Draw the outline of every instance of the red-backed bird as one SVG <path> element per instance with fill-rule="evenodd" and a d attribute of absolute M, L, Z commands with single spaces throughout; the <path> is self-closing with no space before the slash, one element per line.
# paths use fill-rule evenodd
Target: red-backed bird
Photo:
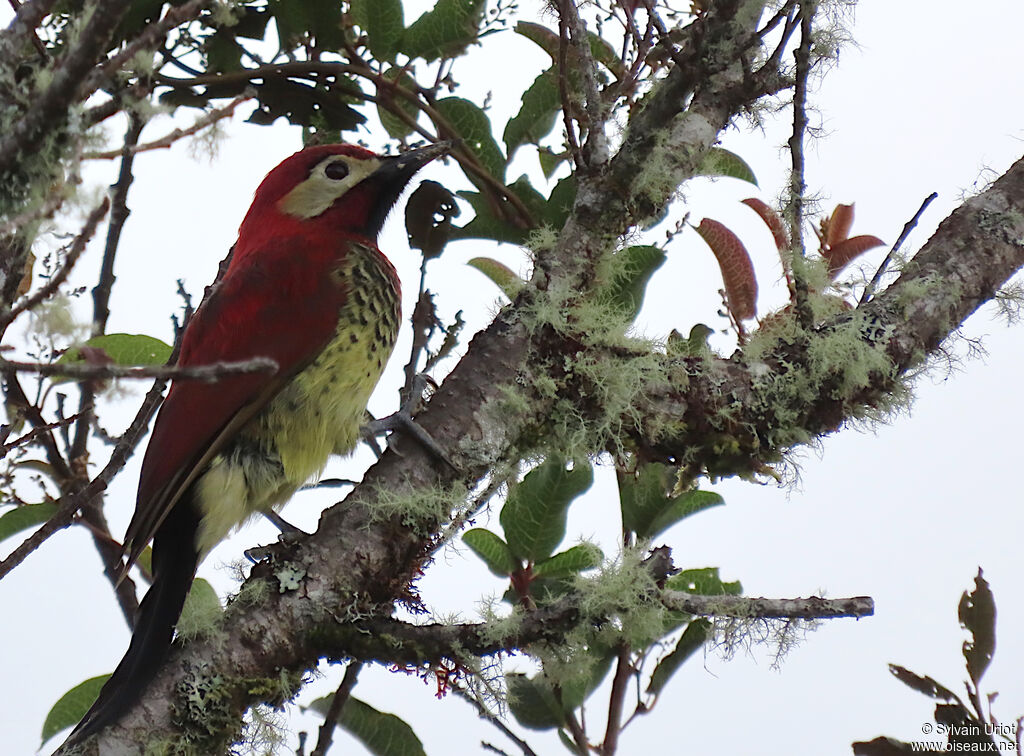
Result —
<path fill-rule="evenodd" d="M 175 381 L 157 417 L 142 466 L 135 512 L 125 535 L 126 571 L 152 539 L 152 585 L 140 605 L 130 648 L 71 737 L 76 742 L 118 720 L 136 702 L 163 662 L 199 562 L 230 530 L 250 517 L 285 503 L 301 485 L 320 472 L 331 454 L 346 454 L 355 447 L 366 405 L 394 345 L 400 318 L 399 280 L 394 269 L 375 243 L 385 219 L 415 171 L 450 148 L 445 142 L 386 158 L 356 146 L 340 144 L 307 148 L 282 161 L 262 182 L 242 223 L 227 272 L 190 320 L 183 337 L 179 365 L 204 365 L 269 356 L 279 367 L 278 372 L 227 376 L 213 383 Z"/>

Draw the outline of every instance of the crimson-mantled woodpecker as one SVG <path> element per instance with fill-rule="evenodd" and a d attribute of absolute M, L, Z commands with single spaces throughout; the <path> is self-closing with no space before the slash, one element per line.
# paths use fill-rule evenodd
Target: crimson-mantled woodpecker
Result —
<path fill-rule="evenodd" d="M 356 146 L 339 144 L 306 148 L 283 161 L 264 178 L 242 223 L 227 272 L 190 320 L 183 336 L 179 365 L 205 365 L 268 356 L 280 366 L 276 373 L 232 375 L 211 383 L 175 381 L 158 415 L 143 462 L 135 512 L 125 535 L 126 571 L 152 539 L 152 585 L 140 605 L 130 648 L 71 737 L 75 742 L 118 720 L 136 702 L 163 662 L 199 562 L 228 532 L 251 516 L 284 504 L 301 485 L 320 472 L 331 454 L 346 454 L 354 448 L 367 402 L 393 347 L 400 318 L 399 280 L 394 269 L 375 243 L 383 222 L 415 171 L 449 149 L 447 144 L 434 145 L 386 158 Z"/>

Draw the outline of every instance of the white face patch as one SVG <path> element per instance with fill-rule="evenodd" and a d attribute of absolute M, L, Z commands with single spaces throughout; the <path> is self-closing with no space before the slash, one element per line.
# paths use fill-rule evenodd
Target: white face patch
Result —
<path fill-rule="evenodd" d="M 373 157 L 361 158 L 345 155 L 332 155 L 315 166 L 306 180 L 299 184 L 280 200 L 278 207 L 283 212 L 299 218 L 309 219 L 320 215 L 333 205 L 335 201 L 381 166 L 381 161 Z"/>

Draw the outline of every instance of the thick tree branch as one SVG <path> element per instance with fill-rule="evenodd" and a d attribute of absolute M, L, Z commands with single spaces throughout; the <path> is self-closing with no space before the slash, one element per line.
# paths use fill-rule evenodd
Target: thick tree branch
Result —
<path fill-rule="evenodd" d="M 770 345 L 754 366 L 742 360 L 672 360 L 648 354 L 631 355 L 584 342 L 567 327 L 560 329 L 526 319 L 538 301 L 560 290 L 586 296 L 598 265 L 634 223 L 664 204 L 682 181 L 692 175 L 729 120 L 759 96 L 784 85 L 777 70 L 750 70 L 759 39 L 752 18 L 748 30 L 736 13 L 751 4 L 721 0 L 713 4 L 682 49 L 690 69 L 670 71 L 631 120 L 623 146 L 604 173 L 581 178 L 574 212 L 551 249 L 540 250 L 533 282 L 471 344 L 467 353 L 417 420 L 464 471 L 459 477 L 413 444 L 385 454 L 343 503 L 324 512 L 317 533 L 287 548 L 274 548 L 275 560 L 257 565 L 250 580 L 270 588 L 260 604 L 236 603 L 218 636 L 177 647 L 165 668 L 124 720 L 100 736 L 106 754 L 134 753 L 139 739 L 172 734 L 171 705 L 181 679 L 198 674 L 218 677 L 227 707 L 239 713 L 256 699 L 251 680 L 312 667 L 319 655 L 380 638 L 363 638 L 347 620 L 388 611 L 436 547 L 436 532 L 465 506 L 466 493 L 497 463 L 510 458 L 549 420 L 550 398 L 508 412 L 508 398 L 527 392 L 546 363 L 533 358 L 545 348 L 568 358 L 582 353 L 654 363 L 639 382 L 630 418 L 637 438 L 656 453 L 713 466 L 712 446 L 726 434 L 739 451 L 720 473 L 746 472 L 778 459 L 783 450 L 876 407 L 882 395 L 1023 263 L 1024 168 L 1019 162 L 986 193 L 968 202 L 947 221 L 900 281 L 863 307 L 803 334 L 802 339 Z M 889 368 L 872 372 L 864 385 L 821 365 L 821 347 L 862 349 Z M 458 626 L 439 629 L 466 649 L 481 652 Z M 701 605 L 686 603 L 680 607 L 701 614 Z M 808 391 L 804 375 L 818 381 Z M 710 597 L 722 610 L 724 597 Z M 571 313 L 573 302 L 557 302 Z M 784 400 L 775 413 L 766 410 Z"/>

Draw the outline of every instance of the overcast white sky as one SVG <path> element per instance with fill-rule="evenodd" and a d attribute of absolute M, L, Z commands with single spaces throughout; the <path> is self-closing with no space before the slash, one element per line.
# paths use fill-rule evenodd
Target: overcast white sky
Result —
<path fill-rule="evenodd" d="M 886 664 L 894 661 L 961 691 L 964 676 L 956 603 L 981 565 L 997 597 L 999 644 L 983 692 L 999 691 L 994 709 L 1004 722 L 1024 715 L 1023 507 L 1017 473 L 1023 412 L 1017 389 L 1024 367 L 1021 327 L 1007 328 L 987 307 L 968 321 L 964 335 L 983 339 L 989 355 L 966 362 L 963 372 L 934 371 L 920 381 L 914 409 L 882 427 L 844 431 L 797 456 L 799 483 L 783 488 L 727 481 L 714 486 L 728 504 L 687 521 L 664 535 L 681 567 L 715 566 L 752 596 L 870 595 L 877 601 L 874 618 L 826 622 L 774 670 L 772 648 L 759 648 L 726 662 L 712 650 L 680 671 L 652 713 L 626 730 L 620 753 L 849 753 L 850 741 L 886 734 L 912 741 L 930 719 L 931 704 L 890 677 Z M 992 0 L 968 11 L 963 3 L 865 1 L 858 6 L 852 31 L 861 48 L 849 48 L 814 96 L 826 134 L 808 149 L 808 182 L 829 210 L 836 202 L 857 202 L 855 233 L 872 233 L 891 243 L 928 193 L 940 193 L 908 243 L 917 250 L 963 195 L 1003 171 L 1024 152 L 1019 36 L 1024 24 L 1024 3 Z M 300 146 L 297 129 L 249 126 L 231 123 L 214 159 L 194 159 L 186 145 L 140 157 L 118 266 L 110 329 L 170 337 L 169 314 L 178 307 L 174 281 L 180 277 L 198 299 L 231 242 L 254 189 L 266 171 Z M 0 584 L 0 653 L 5 683 L 0 690 L 0 753 L 29 754 L 37 748 L 44 715 L 60 694 L 87 677 L 112 670 L 127 645 L 128 633 L 84 531 L 62 532 Z M 458 699 L 434 700 L 432 684 L 379 670 L 364 673 L 355 693 L 381 709 L 397 712 L 414 726 L 429 754 L 477 753 L 480 738 L 516 750 Z M 691 232 L 674 240 L 667 263 L 650 285 L 639 330 L 655 339 L 699 321 L 716 326 L 720 278 L 711 253 Z M 726 180 L 690 183 L 685 193 L 694 220 L 709 214 L 733 227 L 748 243 L 760 276 L 762 315 L 781 301 L 777 263 L 767 231 L 736 201 L 752 194 L 751 186 Z M 432 265 L 430 285 L 446 315 L 464 308 L 473 328 L 482 326 L 497 304 L 497 290 L 463 263 L 478 254 L 494 255 L 521 269 L 523 257 L 513 249 L 462 241 Z M 504 589 L 466 550 L 448 549 L 420 583 L 424 600 L 434 609 L 474 618 L 478 597 Z M 762 131 L 730 130 L 722 144 L 744 156 L 759 176 L 764 200 L 773 200 L 784 180 L 788 117 Z M 494 112 L 511 114 L 517 106 L 500 92 L 522 92 L 546 61 L 509 33 L 507 60 L 481 80 L 467 84 L 468 98 L 495 88 Z M 596 538 L 610 555 L 617 528 L 614 476 L 601 467 L 593 492 L 570 512 L 570 537 Z M 275 538 L 272 529 L 260 523 L 220 546 L 200 569 L 225 594 L 234 586 L 229 566 L 245 548 Z M 133 505 L 139 465 L 136 459 L 110 489 L 108 510 L 115 534 L 122 533 Z M 401 270 L 410 309 L 418 258 L 407 250 L 397 212 L 380 244 Z M 286 508 L 285 517 L 310 530 L 330 496 L 306 493 Z M 409 339 L 406 333 L 371 409 L 389 412 Z M 144 389 L 136 385 L 105 418 L 114 433 L 128 421 Z M 362 452 L 327 472 L 356 478 L 369 458 Z M 565 753 L 552 735 L 528 734 L 539 754 Z M 116 164 L 96 166 L 86 178 L 97 187 L 112 182 Z M 300 701 L 327 693 L 336 682 L 337 672 L 309 687 Z M 96 251 L 78 266 L 83 284 L 95 279 Z M 524 147 L 516 165 L 532 171 L 535 157 Z M 339 735 L 335 753 L 361 752 Z M 313 717 L 292 720 L 293 727 L 316 731 Z M 451 177 L 441 166 L 432 166 L 421 177 Z M 157 121 L 145 133 L 150 139 L 171 127 Z M 602 722 L 602 706 L 587 713 Z M 5 555 L 19 539 L 0 544 Z"/>

